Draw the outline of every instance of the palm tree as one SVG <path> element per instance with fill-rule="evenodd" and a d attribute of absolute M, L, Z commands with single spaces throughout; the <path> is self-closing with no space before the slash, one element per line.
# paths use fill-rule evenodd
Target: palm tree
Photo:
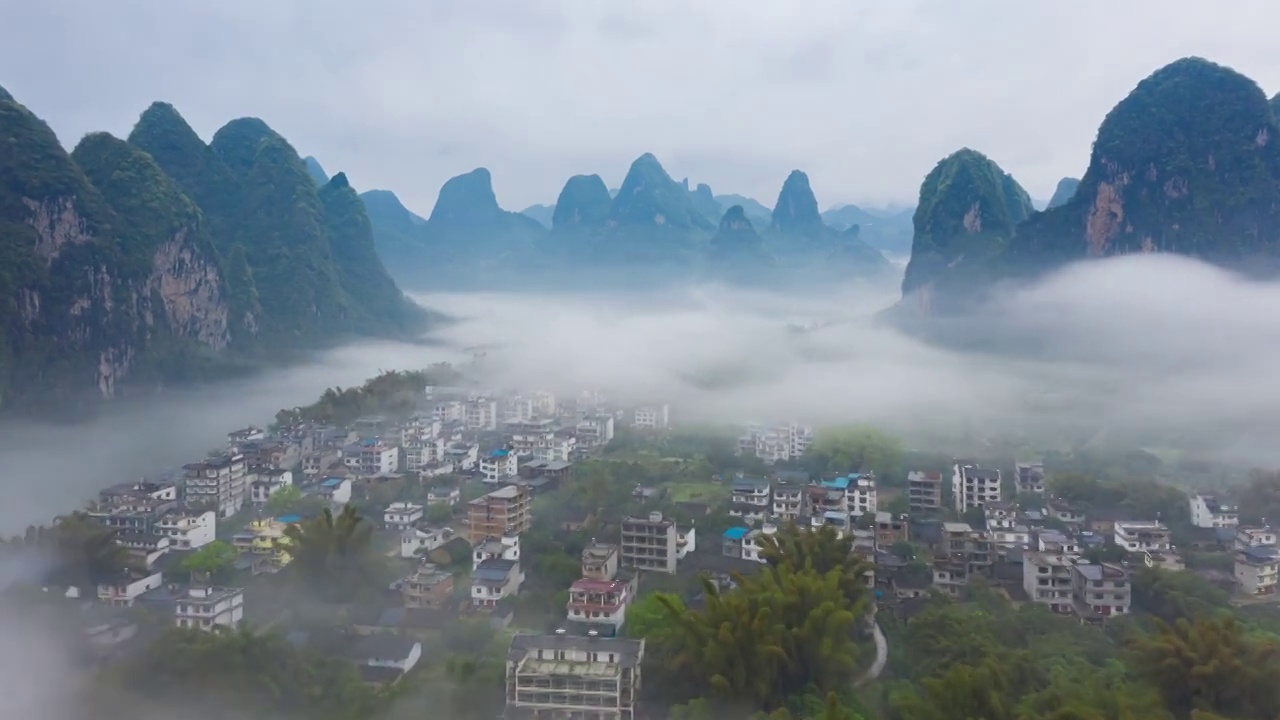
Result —
<path fill-rule="evenodd" d="M 317 517 L 288 527 L 284 532 L 291 542 L 290 553 L 300 573 L 308 580 L 342 585 L 355 581 L 363 571 L 362 562 L 367 556 L 371 544 L 373 527 L 361 517 L 353 506 L 347 505 L 336 518 L 328 507 Z"/>

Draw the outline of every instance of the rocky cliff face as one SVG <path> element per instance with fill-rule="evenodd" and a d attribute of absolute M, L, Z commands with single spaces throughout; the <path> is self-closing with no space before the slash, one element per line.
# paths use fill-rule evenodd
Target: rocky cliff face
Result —
<path fill-rule="evenodd" d="M 918 205 L 913 219 L 914 231 L 911 257 L 903 283 L 904 296 L 931 286 L 945 274 L 963 265 L 966 272 L 985 269 L 1000 256 L 1018 224 L 1034 213 L 1029 196 L 1014 179 L 983 154 L 969 149 L 962 149 L 939 162 L 922 183 Z"/>
<path fill-rule="evenodd" d="M 1272 268 L 1280 235 L 1280 153 L 1275 116 L 1266 96 L 1253 81 L 1231 70 L 1199 58 L 1185 58 L 1162 68 L 1143 81 L 1107 115 L 1099 129 L 1089 166 L 1073 197 L 1067 203 L 1037 215 L 1020 228 L 1010 247 L 1009 261 L 1013 271 L 1033 272 L 1052 268 L 1074 259 L 1140 252 L 1174 252 L 1244 269 Z"/>
<path fill-rule="evenodd" d="M 389 328 L 378 319 L 416 317 L 416 309 L 368 265 L 372 244 L 362 206 L 348 187 L 331 207 L 322 203 L 300 157 L 261 121 L 250 119 L 230 123 L 215 147 L 203 143 L 170 105 L 156 103 L 143 114 L 127 142 L 103 133 L 88 134 L 69 155 L 46 125 L 6 94 L 0 94 L 0 145 L 13 150 L 0 155 L 0 297 L 12 298 L 0 308 L 0 405 L 45 404 L 91 394 L 114 395 L 127 383 L 160 382 L 221 371 L 217 353 L 320 342 L 331 333 L 373 328 L 401 331 L 406 323 Z M 344 284 L 379 297 L 374 308 L 345 291 Z M 334 267 L 335 242 L 352 267 Z"/>
<path fill-rule="evenodd" d="M 53 397 L 71 399 L 91 390 L 110 397 L 141 359 L 153 357 L 155 346 L 176 343 L 221 350 L 228 344 L 227 307 L 218 261 L 200 228 L 199 212 L 162 175 L 147 155 L 104 133 L 86 136 L 72 156 L 65 152 L 49 127 L 12 99 L 0 99 L 0 143 L 15 149 L 0 160 L 0 256 L 0 295 L 16 301 L 0 308 L 5 333 L 0 343 L 0 404 L 15 405 Z M 148 205 L 167 210 L 157 218 L 147 212 Z"/>

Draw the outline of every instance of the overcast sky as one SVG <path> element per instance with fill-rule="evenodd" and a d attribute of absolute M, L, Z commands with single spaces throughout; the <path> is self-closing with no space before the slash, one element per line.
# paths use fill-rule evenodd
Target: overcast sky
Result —
<path fill-rule="evenodd" d="M 90 129 L 124 134 L 151 100 L 172 101 L 206 140 L 225 120 L 259 115 L 332 173 L 344 169 L 358 189 L 391 188 L 415 211 L 428 213 L 443 180 L 481 165 L 492 169 L 498 200 L 511 210 L 554 200 L 568 175 L 596 172 L 615 187 L 636 155 L 653 151 L 674 177 L 709 183 L 717 193 L 752 194 L 770 206 L 790 169 L 808 171 L 822 207 L 844 202 L 913 203 L 921 179 L 938 159 L 965 145 L 982 150 L 1015 175 L 1035 198 L 1048 198 L 1059 177 L 1082 173 L 1099 120 L 1139 79 L 1178 57 L 1197 53 L 1254 77 L 1269 94 L 1280 88 L 1280 53 L 1275 53 L 1280 2 L 1254 0 L 1231 3 L 1229 10 L 1194 0 L 1027 2 L 1023 0 L 812 0 L 366 0 L 223 0 L 207 3 L 160 0 L 0 0 L 0 83 L 51 124 L 68 146 Z"/>

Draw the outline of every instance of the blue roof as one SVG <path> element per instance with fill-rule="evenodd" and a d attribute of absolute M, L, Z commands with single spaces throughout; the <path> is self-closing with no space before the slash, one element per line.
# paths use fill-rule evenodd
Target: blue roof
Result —
<path fill-rule="evenodd" d="M 300 522 L 302 519 L 300 515 L 294 514 L 290 514 L 286 515 L 283 515 L 276 518 L 277 521 L 286 524 L 290 524 Z"/>
<path fill-rule="evenodd" d="M 851 477 L 839 477 L 832 480 L 825 480 L 821 482 L 821 485 L 826 488 L 847 489 L 851 482 Z"/>
<path fill-rule="evenodd" d="M 508 455 L 508 451 L 504 449 L 497 449 L 490 452 L 490 457 L 504 457 Z"/>
<path fill-rule="evenodd" d="M 725 539 L 740 540 L 748 534 L 748 529 L 743 527 L 735 527 L 729 529 L 724 532 L 723 536 Z"/>
<path fill-rule="evenodd" d="M 823 513 L 824 517 L 828 519 L 836 519 L 844 521 L 848 521 L 848 515 L 837 511 L 827 511 Z"/>
<path fill-rule="evenodd" d="M 339 486 L 344 481 L 340 478 L 327 478 L 321 482 L 322 487 L 331 488 Z"/>

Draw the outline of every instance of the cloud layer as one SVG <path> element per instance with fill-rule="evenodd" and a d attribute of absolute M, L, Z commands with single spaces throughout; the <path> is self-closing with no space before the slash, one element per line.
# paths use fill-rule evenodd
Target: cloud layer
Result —
<path fill-rule="evenodd" d="M 264 118 L 332 172 L 345 169 L 357 187 L 395 189 L 415 211 L 428 213 L 443 180 L 481 165 L 492 168 L 499 200 L 511 209 L 553 200 L 570 174 L 597 172 L 616 187 L 631 160 L 645 151 L 656 153 L 673 174 L 772 203 L 788 170 L 808 170 L 821 203 L 914 201 L 920 181 L 937 160 L 964 145 L 982 150 L 1014 174 L 1036 197 L 1047 198 L 1059 177 L 1082 173 L 1096 128 L 1107 111 L 1149 72 L 1179 57 L 1195 53 L 1234 66 L 1273 92 L 1280 88 L 1280 67 L 1271 30 L 1280 20 L 1280 6 L 1266 0 L 1243 0 L 1229 12 L 1192 0 L 1114 4 L 1084 11 L 1074 5 L 1006 0 L 905 0 L 889 3 L 785 0 L 615 3 L 588 0 L 341 3 L 336 0 L 230 0 L 214 4 L 180 4 L 151 0 L 106 4 L 89 0 L 4 1 L 0 83 L 49 121 L 68 145 L 92 129 L 124 134 L 149 102 L 172 101 L 207 139 L 226 119 L 249 114 Z"/>

